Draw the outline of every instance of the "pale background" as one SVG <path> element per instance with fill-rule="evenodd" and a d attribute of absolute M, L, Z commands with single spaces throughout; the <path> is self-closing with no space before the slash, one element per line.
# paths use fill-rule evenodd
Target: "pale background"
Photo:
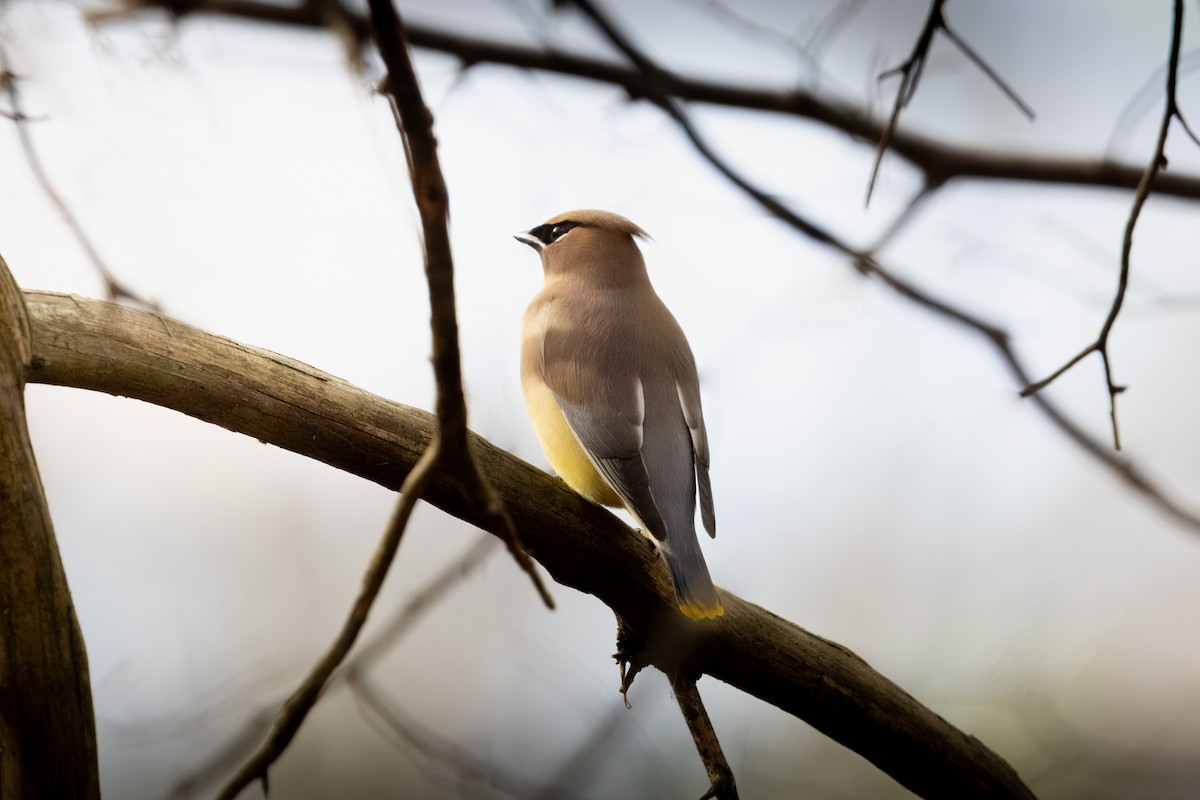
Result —
<path fill-rule="evenodd" d="M 655 283 L 688 334 L 701 370 L 721 536 L 703 545 L 717 583 L 855 651 L 949 720 L 998 750 L 1043 798 L 1188 798 L 1200 783 L 1200 535 L 1169 522 L 1066 439 L 1024 400 L 986 343 L 908 304 L 764 215 L 708 169 L 661 113 L 598 84 L 486 65 L 462 73 L 452 58 L 416 52 L 450 190 L 464 361 L 472 427 L 500 446 L 545 467 L 525 417 L 517 378 L 518 318 L 541 281 L 536 255 L 509 237 L 566 209 L 597 206 L 627 215 L 655 237 L 644 247 Z M 15 62 L 37 144 L 54 182 L 119 277 L 185 322 L 302 360 L 401 403 L 431 407 L 426 294 L 401 148 L 387 106 L 351 72 L 331 36 L 204 17 L 175 29 L 157 14 L 88 30 L 79 12 L 102 4 L 12 1 L 0 8 L 0 38 Z M 27 392 L 32 435 L 91 659 L 104 793 L 111 798 L 162 798 L 251 715 L 280 701 L 335 634 L 395 498 L 381 488 L 269 446 L 137 401 L 33 385 Z M 554 586 L 559 611 L 547 613 L 512 562 L 495 555 L 416 628 L 374 673 L 408 715 L 481 762 L 468 768 L 377 735 L 344 689 L 330 693 L 272 774 L 272 797 L 524 797 L 547 785 L 598 725 L 613 733 L 570 787 L 574 797 L 697 797 L 708 783 L 662 675 L 639 676 L 628 712 L 620 707 L 611 614 L 596 599 Z M 1032 125 L 952 47 L 941 41 L 901 126 L 975 146 L 1146 163 L 1158 121 L 1170 2 L 950 2 L 947 17 L 1038 111 Z M 896 271 L 1008 327 L 1037 373 L 1050 371 L 1095 336 L 1112 293 L 1130 192 L 974 182 L 943 190 L 881 256 Z M 1126 450 L 1167 491 L 1200 509 L 1200 205 L 1151 198 L 1139 225 L 1131 295 L 1112 342 Z M 797 84 L 887 112 L 896 85 L 874 77 L 908 55 L 928 4 L 866 1 L 810 62 L 772 36 L 743 28 L 703 1 L 608 2 L 604 4 L 659 61 L 688 75 L 786 88 Z M 887 159 L 870 211 L 862 203 L 873 149 L 806 121 L 699 107 L 694 118 L 724 153 L 795 207 L 860 245 L 873 241 L 912 194 L 918 177 L 897 158 Z M 908 797 L 871 765 L 783 713 L 706 678 L 700 686 L 745 797 Z M 100 281 L 29 174 L 10 123 L 0 125 L 0 249 L 22 286 L 100 296 Z M 610 53 L 582 18 L 535 0 L 402 1 L 406 19 L 497 39 Z M 467 525 L 420 507 L 378 605 L 377 623 L 474 539 Z M 1094 356 L 1049 391 L 1094 433 L 1107 438 L 1107 400 Z M 737 3 L 738 14 L 805 42 L 834 3 Z M 1189 3 L 1180 102 L 1200 126 L 1200 86 L 1192 73 L 1200 7 Z M 1176 127 L 1167 149 L 1172 171 L 1200 174 L 1200 154 Z M 1135 117 L 1121 115 L 1153 78 Z"/>

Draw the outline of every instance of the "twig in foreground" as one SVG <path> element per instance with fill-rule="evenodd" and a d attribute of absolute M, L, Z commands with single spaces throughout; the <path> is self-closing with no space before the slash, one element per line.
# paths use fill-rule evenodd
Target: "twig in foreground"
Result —
<path fill-rule="evenodd" d="M 485 475 L 481 471 L 468 446 L 467 412 L 462 384 L 453 277 L 453 265 L 448 228 L 448 195 L 438 156 L 432 115 L 424 102 L 405 39 L 404 28 L 391 0 L 371 0 L 370 7 L 373 36 L 387 69 L 387 91 L 406 154 L 414 197 L 421 219 L 432 316 L 433 346 L 432 362 L 437 383 L 437 409 L 442 467 L 459 479 L 476 506 L 476 524 L 498 535 L 506 544 L 513 557 L 532 582 L 547 608 L 554 609 L 553 601 L 531 558 L 523 547 L 511 517 Z"/>

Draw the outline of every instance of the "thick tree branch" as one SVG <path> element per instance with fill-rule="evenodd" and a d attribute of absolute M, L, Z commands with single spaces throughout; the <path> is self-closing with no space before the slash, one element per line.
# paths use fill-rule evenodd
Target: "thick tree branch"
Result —
<path fill-rule="evenodd" d="M 930 186 L 940 186 L 958 178 L 1114 188 L 1135 190 L 1141 179 L 1143 168 L 1104 160 L 1005 153 L 961 145 L 905 131 L 895 131 L 888 149 L 921 171 Z M 801 90 L 777 90 L 700 80 L 664 72 L 666 93 L 681 101 L 787 115 L 807 119 L 845 133 L 867 145 L 876 146 L 887 129 L 868 112 L 851 103 Z M 634 100 L 647 97 L 645 78 L 639 71 L 604 60 L 509 43 L 464 36 L 433 28 L 411 25 L 407 27 L 407 38 L 412 47 L 444 53 L 458 58 L 465 68 L 493 64 L 570 76 L 619 87 Z M 329 28 L 328 17 L 311 3 L 293 7 L 255 0 L 138 0 L 136 7 L 163 7 L 178 15 L 209 14 L 232 16 L 249 20 L 314 28 Z M 1156 183 L 1157 194 L 1200 200 L 1200 176 L 1164 175 Z M 346 27 L 365 42 L 367 26 L 365 17 L 344 10 Z M 130 13 L 128 5 L 111 12 L 89 15 L 96 22 Z"/>
<path fill-rule="evenodd" d="M 20 800 L 24 798 L 100 798 L 97 748 L 87 656 L 66 579 L 26 424 L 24 390 L 30 357 L 30 324 L 23 296 L 0 257 L 0 800 Z"/>
<path fill-rule="evenodd" d="M 1114 382 L 1109 349 L 1109 337 L 1123 306 L 1129 282 L 1133 234 L 1142 209 L 1158 176 L 1167 165 L 1165 148 L 1171 121 L 1178 120 L 1187 135 L 1196 143 L 1196 137 L 1187 123 L 1177 103 L 1176 92 L 1179 60 L 1181 48 L 1184 7 L 1182 0 L 1174 0 L 1174 5 L 1165 92 L 1166 96 L 1155 147 L 1149 163 L 1142 174 L 1124 230 L 1117 290 L 1106 317 L 1096 339 L 1046 378 L 1026 386 L 1020 394 L 1027 397 L 1040 391 L 1090 354 L 1097 353 L 1101 358 L 1109 400 L 1110 416 L 1114 448 L 1120 450 L 1121 444 L 1116 405 L 1117 396 L 1127 388 Z"/>
<path fill-rule="evenodd" d="M 972 737 L 954 728 L 848 651 L 737 597 L 724 592 L 725 617 L 699 626 L 678 614 L 667 577 L 643 539 L 605 510 L 582 499 L 562 483 L 472 434 L 469 446 L 511 512 L 530 552 L 558 582 L 598 597 L 648 640 L 660 642 L 651 662 L 669 674 L 678 674 L 682 657 L 694 674 L 707 673 L 798 717 L 867 758 L 917 794 L 927 797 L 984 798 L 1027 798 L 1032 796 L 1005 762 Z M 90 389 L 152 402 L 307 456 L 396 489 L 434 436 L 435 416 L 379 398 L 299 362 L 209 334 L 155 314 L 108 303 L 48 293 L 27 292 L 33 336 L 28 381 Z M 478 508 L 460 483 L 441 473 L 432 476 L 423 498 L 452 515 L 478 525 Z"/>

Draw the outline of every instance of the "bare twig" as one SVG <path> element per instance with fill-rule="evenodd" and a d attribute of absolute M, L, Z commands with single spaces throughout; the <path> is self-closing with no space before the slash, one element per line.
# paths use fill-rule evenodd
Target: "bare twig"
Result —
<path fill-rule="evenodd" d="M 974 48 L 949 25 L 943 17 L 941 21 L 941 30 L 977 68 L 981 70 L 1006 96 L 1028 120 L 1032 121 L 1036 118 L 1036 114 L 1032 107 L 1016 91 Z"/>
<path fill-rule="evenodd" d="M 869 204 L 884 156 L 889 146 L 894 140 L 901 110 L 906 107 L 914 96 L 923 73 L 933 40 L 938 31 L 943 32 L 959 49 L 974 64 L 1011 100 L 1026 117 L 1032 120 L 1035 116 L 1033 110 L 999 74 L 982 57 L 974 48 L 947 25 L 943 12 L 944 0 L 932 0 L 931 7 L 910 55 L 903 63 L 881 75 L 880 79 L 898 74 L 901 79 L 888 123 L 879 139 L 866 193 L 866 204 Z"/>
<path fill-rule="evenodd" d="M 1109 347 L 1110 334 L 1123 306 L 1129 284 L 1131 256 L 1134 230 L 1155 179 L 1166 166 L 1165 147 L 1171 122 L 1177 118 L 1192 141 L 1197 139 L 1185 120 L 1177 103 L 1176 92 L 1179 57 L 1181 48 L 1183 19 L 1183 0 L 1174 0 L 1171 38 L 1165 89 L 1166 97 L 1154 151 L 1139 183 L 1124 230 L 1117 289 L 1106 317 L 1096 339 L 1044 379 L 1026 385 L 1020 394 L 1025 397 L 1035 395 L 1093 352 L 1101 358 L 1109 401 L 1113 447 L 1120 451 L 1121 443 L 1116 404 L 1117 396 L 1127 388 L 1114 382 Z"/>
<path fill-rule="evenodd" d="M 900 78 L 900 83 L 888 122 L 878 142 L 865 196 L 865 204 L 869 204 L 885 152 L 894 136 L 898 123 L 901 110 L 908 104 L 914 94 L 921 78 L 931 44 L 935 33 L 942 25 L 942 10 L 945 0 L 933 0 L 931 8 L 909 58 L 899 66 L 881 75 L 880 79 L 898 74 Z"/>
<path fill-rule="evenodd" d="M 144 298 L 118 279 L 106 263 L 70 207 L 51 182 L 42 162 L 29 128 L 32 118 L 25 114 L 22 108 L 20 91 L 18 87 L 19 77 L 12 72 L 6 49 L 0 43 L 0 90 L 8 94 L 10 110 L 0 115 L 14 122 L 27 165 L 45 195 L 57 209 L 63 221 L 102 280 L 106 297 L 114 301 L 125 300 L 152 310 L 161 311 L 158 302 Z"/>
<path fill-rule="evenodd" d="M 691 733 L 698 752 L 704 764 L 711 783 L 710 788 L 699 800 L 738 800 L 738 793 L 733 773 L 722 750 L 697 688 L 695 680 L 678 677 L 672 681 L 672 688 L 678 704 Z"/>
<path fill-rule="evenodd" d="M 968 179 L 1136 189 L 1143 169 L 1106 160 L 1062 158 L 1003 153 L 963 146 L 899 129 L 892 134 L 888 149 L 920 170 L 933 185 L 957 179 Z M 877 144 L 886 129 L 866 111 L 849 102 L 823 97 L 804 90 L 782 91 L 719 83 L 662 73 L 669 95 L 683 101 L 787 115 L 811 120 L 843 132 L 860 141 Z M 411 24 L 405 28 L 410 46 L 455 55 L 465 67 L 489 63 L 570 76 L 622 87 L 632 99 L 647 97 L 643 73 L 604 60 L 460 35 Z M 144 4 L 167 8 L 180 15 L 209 13 L 310 28 L 328 28 L 326 18 L 307 9 L 256 0 L 138 0 Z M 1159 177 L 1155 187 L 1159 194 L 1200 200 L 1200 176 L 1167 175 Z M 367 19 L 347 10 L 347 23 L 355 32 L 367 30 Z"/>
<path fill-rule="evenodd" d="M 423 226 L 426 279 L 429 284 L 433 346 L 432 362 L 437 386 L 438 433 L 403 484 L 396 512 L 370 563 L 359 594 L 339 636 L 307 678 L 284 705 L 268 739 L 221 791 L 220 800 L 233 800 L 250 782 L 261 780 L 266 791 L 268 768 L 282 755 L 324 689 L 335 669 L 342 663 L 359 634 L 391 564 L 412 511 L 432 473 L 445 472 L 468 488 L 468 496 L 476 502 L 481 520 L 503 538 L 549 607 L 554 605 L 530 559 L 521 546 L 510 517 L 475 462 L 468 447 L 465 400 L 463 394 L 453 283 L 453 268 L 448 235 L 448 202 L 432 132 L 432 116 L 424 103 L 403 39 L 403 28 L 390 0 L 371 0 L 371 14 L 375 39 L 389 70 L 389 90 L 409 165 L 410 179 Z"/>
<path fill-rule="evenodd" d="M 712 149 L 696 130 L 681 107 L 671 98 L 661 94 L 647 97 L 674 119 L 693 146 L 709 163 L 751 199 L 779 219 L 815 241 L 847 257 L 862 274 L 878 279 L 902 297 L 985 338 L 996 350 L 1019 386 L 1027 386 L 1030 380 L 1028 372 L 1012 348 L 1007 331 L 901 278 L 883 266 L 871 252 L 857 250 L 825 228 L 799 214 L 745 178 Z M 1034 399 L 1039 409 L 1069 438 L 1112 471 L 1121 481 L 1141 494 L 1175 520 L 1195 532 L 1200 532 L 1200 515 L 1186 508 L 1151 481 L 1132 463 L 1114 454 L 1098 440 L 1085 431 L 1045 397 L 1037 395 Z M 607 21 L 602 28 L 622 52 L 635 52 L 636 58 L 630 58 L 641 69 L 656 71 L 657 67 L 630 45 Z M 589 16 L 597 12 L 587 0 L 574 0 Z M 645 87 L 656 85 L 658 80 L 649 76 L 642 82 Z"/>
<path fill-rule="evenodd" d="M 372 0 L 370 4 L 373 34 L 388 71 L 387 88 L 406 152 L 415 201 L 421 217 L 432 314 L 433 342 L 432 360 L 438 387 L 437 406 L 442 447 L 441 466 L 456 475 L 478 501 L 483 525 L 504 539 L 513 557 L 530 578 L 548 609 L 555 605 L 533 562 L 524 549 L 510 516 L 468 449 L 465 399 L 463 393 L 453 279 L 453 267 L 448 230 L 448 197 L 437 154 L 430 110 L 425 106 L 404 39 L 404 30 L 391 0 Z"/>

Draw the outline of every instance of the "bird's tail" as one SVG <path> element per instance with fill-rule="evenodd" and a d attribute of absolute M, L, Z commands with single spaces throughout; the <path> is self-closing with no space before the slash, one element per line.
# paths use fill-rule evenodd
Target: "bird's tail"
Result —
<path fill-rule="evenodd" d="M 724 615 L 724 610 L 700 549 L 696 535 L 693 530 L 688 536 L 672 537 L 683 541 L 669 540 L 669 546 L 662 551 L 668 566 L 680 610 L 691 620 L 711 619 Z"/>

